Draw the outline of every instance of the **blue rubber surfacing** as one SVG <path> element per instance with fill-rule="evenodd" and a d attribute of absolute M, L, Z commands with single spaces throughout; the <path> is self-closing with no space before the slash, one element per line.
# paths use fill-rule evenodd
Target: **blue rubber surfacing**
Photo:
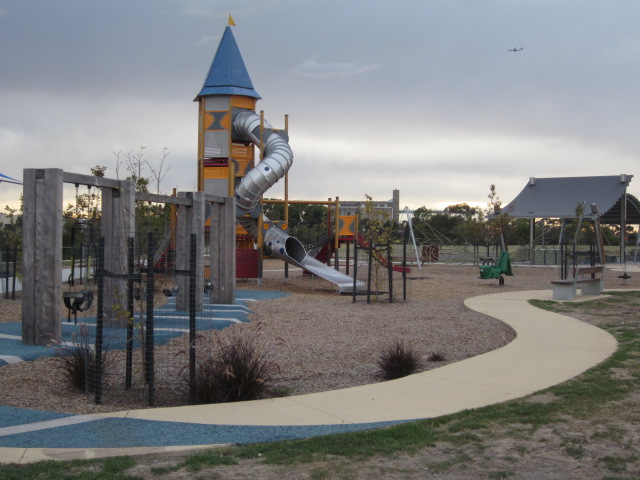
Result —
<path fill-rule="evenodd" d="M 336 433 L 353 432 L 381 428 L 406 422 L 405 421 L 302 426 L 206 425 L 200 424 L 155 421 L 121 418 L 102 418 L 65 426 L 64 420 L 73 420 L 74 415 L 0 406 L 0 447 L 25 448 L 106 448 L 151 447 L 258 443 L 299 439 Z M 237 295 L 237 305 L 206 305 L 204 314 L 209 320 L 200 323 L 199 329 L 221 329 L 233 323 L 247 322 L 250 310 L 247 306 L 251 301 L 274 299 L 289 295 L 283 292 L 269 291 L 238 290 Z M 20 340 L 0 337 L 0 355 L 13 355 L 26 360 L 33 360 L 42 356 L 56 355 L 57 348 L 25 345 Z M 178 321 L 188 321 L 188 312 L 176 312 L 173 303 L 168 304 L 156 310 L 155 329 L 170 328 Z M 21 322 L 0 324 L 0 334 L 21 337 Z M 122 348 L 125 344 L 118 337 L 122 336 L 122 331 L 113 332 L 106 328 L 105 337 L 110 339 L 109 348 Z M 60 425 L 32 425 L 38 430 L 14 433 L 11 427 L 23 426 L 57 420 L 63 421 Z M 73 334 L 78 332 L 80 326 L 64 321 L 63 326 L 63 339 L 70 343 Z M 161 344 L 184 332 L 171 333 L 156 329 L 156 343 Z M 81 320 L 91 328 L 91 318 Z"/>
<path fill-rule="evenodd" d="M 247 322 L 250 311 L 249 304 L 253 301 L 274 299 L 289 295 L 283 292 L 260 290 L 238 290 L 236 295 L 237 299 L 235 305 L 223 305 L 205 304 L 204 311 L 197 314 L 197 326 L 199 330 L 221 330 L 238 322 Z M 21 322 L 11 322 L 9 323 L 0 323 L 0 355 L 5 355 L 18 357 L 24 361 L 31 361 L 44 356 L 55 356 L 60 347 L 56 345 L 44 346 L 24 345 L 20 339 L 22 334 Z M 175 310 L 175 297 L 169 299 L 168 303 L 154 310 L 155 345 L 162 345 L 174 338 L 185 334 L 188 328 L 189 312 Z M 89 338 L 93 338 L 96 321 L 95 317 L 79 317 L 77 325 L 64 319 L 62 323 L 62 341 L 71 346 L 74 335 L 79 335 L 81 325 L 85 325 L 89 332 Z M 124 329 L 104 328 L 104 345 L 109 349 L 125 349 L 126 333 Z M 0 367 L 10 362 L 0 359 Z M 15 338 L 2 338 L 3 334 Z M 180 326 L 183 330 L 177 330 L 176 326 Z"/>
<path fill-rule="evenodd" d="M 304 426 L 258 426 L 236 425 L 210 425 L 115 418 L 107 418 L 74 425 L 66 425 L 34 431 L 3 436 L 0 429 L 0 447 L 25 448 L 108 448 L 153 447 L 232 444 L 248 444 L 300 439 L 331 434 L 351 432 L 388 427 L 405 422 L 381 422 L 357 424 L 320 425 Z M 56 414 L 40 411 L 40 418 L 53 419 Z M 0 414 L 12 413 L 2 406 Z"/>

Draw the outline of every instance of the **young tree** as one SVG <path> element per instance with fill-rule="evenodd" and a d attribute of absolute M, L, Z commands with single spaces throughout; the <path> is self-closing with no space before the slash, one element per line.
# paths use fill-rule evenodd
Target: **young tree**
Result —
<path fill-rule="evenodd" d="M 160 240 L 170 238 L 170 205 L 141 201 L 136 201 L 135 206 L 135 264 L 138 269 L 144 267 L 153 269 L 154 265 L 147 265 L 147 257 L 150 249 L 155 249 L 154 258 L 157 253 L 158 245 L 164 245 Z M 136 192 L 162 194 L 162 183 L 171 167 L 167 160 L 170 153 L 165 147 L 162 151 L 156 164 L 148 161 L 145 155 L 145 147 L 140 147 L 137 151 L 119 152 L 113 152 L 116 160 L 116 174 L 120 179 L 123 169 L 126 173 L 126 178 L 135 182 Z M 122 305 L 114 307 L 114 314 L 125 319 L 131 329 L 135 331 L 140 341 L 141 348 L 142 374 L 142 379 L 145 384 L 149 381 L 147 377 L 147 366 L 146 323 L 146 295 L 147 284 L 140 285 L 134 306 L 138 319 L 132 318 L 128 311 Z M 153 294 L 154 306 L 162 297 L 162 291 L 167 279 L 156 278 Z M 149 241 L 150 232 L 153 239 L 151 245 Z M 150 188 L 156 191 L 150 192 Z"/>
<path fill-rule="evenodd" d="M 366 200 L 364 204 L 364 210 L 360 224 L 362 235 L 367 243 L 367 247 L 372 249 L 374 261 L 371 267 L 372 274 L 371 279 L 376 292 L 383 290 L 383 284 L 387 267 L 382 264 L 386 255 L 380 251 L 376 251 L 376 247 L 385 247 L 391 244 L 395 233 L 397 229 L 391 221 L 387 212 L 377 209 L 371 196 L 365 194 Z M 373 297 L 377 300 L 377 294 Z"/>
<path fill-rule="evenodd" d="M 508 215 L 501 213 L 501 208 L 502 202 L 497 193 L 495 185 L 493 183 L 490 187 L 490 192 L 487 196 L 489 200 L 487 204 L 486 240 L 488 246 L 491 240 L 497 238 L 499 239 L 503 250 L 508 250 L 505 233 L 505 230 L 508 225 L 510 220 Z"/>

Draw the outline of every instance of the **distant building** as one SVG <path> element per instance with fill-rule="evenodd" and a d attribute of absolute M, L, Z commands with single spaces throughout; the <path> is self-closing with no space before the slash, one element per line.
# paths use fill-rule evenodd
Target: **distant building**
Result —
<path fill-rule="evenodd" d="M 400 211 L 400 193 L 398 189 L 394 189 L 392 198 L 387 201 L 379 201 L 373 198 L 374 210 L 382 212 L 383 216 L 397 222 L 399 221 Z M 353 215 L 357 213 L 364 214 L 366 199 L 356 201 L 346 201 L 340 200 L 340 215 Z"/>

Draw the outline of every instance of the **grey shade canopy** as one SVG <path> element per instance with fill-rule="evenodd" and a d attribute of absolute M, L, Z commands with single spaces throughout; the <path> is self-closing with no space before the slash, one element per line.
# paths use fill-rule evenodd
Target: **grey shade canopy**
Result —
<path fill-rule="evenodd" d="M 613 220 L 615 216 L 607 213 L 612 213 L 616 206 L 619 213 L 622 198 L 631 180 L 634 175 L 623 174 L 612 176 L 539 178 L 532 177 L 518 196 L 507 205 L 502 208 L 501 212 L 516 218 L 572 218 L 576 216 L 576 208 L 580 205 L 584 205 L 584 214 L 586 218 L 606 217 Z M 627 220 L 636 223 L 631 217 L 639 216 L 635 208 L 628 208 Z M 628 197 L 627 205 L 632 207 L 638 204 L 637 199 L 632 197 L 630 206 Z M 617 221 L 611 223 L 619 223 L 620 215 L 618 212 Z M 592 205 L 596 207 L 596 213 L 593 212 Z"/>

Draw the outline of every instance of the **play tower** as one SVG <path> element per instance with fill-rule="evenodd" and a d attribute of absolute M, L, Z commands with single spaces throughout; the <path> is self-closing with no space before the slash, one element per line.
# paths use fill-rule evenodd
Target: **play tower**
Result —
<path fill-rule="evenodd" d="M 336 284 L 341 290 L 352 289 L 353 279 L 308 255 L 300 242 L 262 214 L 260 202 L 265 192 L 286 175 L 293 162 L 293 154 L 289 146 L 287 130 L 275 130 L 266 121 L 262 113 L 255 113 L 256 102 L 261 97 L 254 89 L 230 26 L 227 25 L 202 88 L 196 98 L 199 103 L 198 170 L 198 188 L 207 194 L 221 196 L 234 196 L 236 200 L 236 217 L 238 225 L 236 229 L 236 276 L 240 278 L 259 278 L 260 254 L 263 247 L 266 254 L 302 268 Z M 254 154 L 254 146 L 260 149 L 260 158 L 256 165 Z"/>
<path fill-rule="evenodd" d="M 254 88 L 237 45 L 230 26 L 227 25 L 202 88 L 195 100 L 199 105 L 198 136 L 198 190 L 213 195 L 234 196 L 237 184 L 255 165 L 254 144 L 250 139 L 240 138 L 234 135 L 232 122 L 234 114 L 242 111 L 255 112 L 256 103 L 261 97 Z M 253 241 L 246 230 L 239 225 L 236 232 L 238 261 L 236 273 L 238 277 L 257 277 L 258 251 L 253 248 Z"/>

